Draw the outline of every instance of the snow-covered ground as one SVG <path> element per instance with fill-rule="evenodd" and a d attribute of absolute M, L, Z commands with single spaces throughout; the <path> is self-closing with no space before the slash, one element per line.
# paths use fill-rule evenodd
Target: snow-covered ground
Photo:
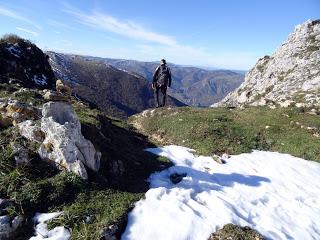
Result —
<path fill-rule="evenodd" d="M 185 239 L 206 240 L 211 233 L 221 228 L 229 222 L 243 226 L 249 226 L 257 230 L 269 239 L 320 239 L 320 164 L 294 157 L 290 155 L 273 152 L 255 151 L 249 154 L 235 155 L 228 159 L 226 164 L 218 164 L 210 157 L 196 156 L 192 150 L 178 146 L 167 146 L 162 148 L 146 149 L 148 151 L 168 158 L 176 165 L 168 169 L 150 176 L 151 189 L 146 193 L 145 199 L 139 201 L 129 216 L 128 225 L 125 232 L 122 236 L 122 240 L 131 240 L 158 239 L 173 240 Z M 171 182 L 169 176 L 174 172 L 188 174 L 180 183 L 175 185 Z"/>
<path fill-rule="evenodd" d="M 66 240 L 70 239 L 71 235 L 69 231 L 65 228 L 63 226 L 57 227 L 49 231 L 47 226 L 47 222 L 63 214 L 63 212 L 53 212 L 51 213 L 36 213 L 35 218 L 34 216 L 33 221 L 37 224 L 35 228 L 35 234 L 36 236 L 30 238 L 29 240 Z"/>

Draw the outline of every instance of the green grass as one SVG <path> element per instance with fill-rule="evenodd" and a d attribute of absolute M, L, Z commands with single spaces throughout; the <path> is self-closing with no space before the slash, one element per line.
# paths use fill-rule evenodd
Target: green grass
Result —
<path fill-rule="evenodd" d="M 133 203 L 142 198 L 144 194 L 140 193 L 134 193 L 118 191 L 109 189 L 110 190 L 95 190 L 79 194 L 73 203 L 63 208 L 64 212 L 64 216 L 50 224 L 50 228 L 57 226 L 63 225 L 72 230 L 73 239 L 99 239 L 101 236 L 101 230 L 106 228 L 109 224 L 114 223 L 118 224 L 121 229 L 125 227 L 125 222 L 124 213 L 128 212 L 133 207 Z"/>
<path fill-rule="evenodd" d="M 293 108 L 280 108 L 272 110 L 266 107 L 249 107 L 251 108 L 229 110 L 222 108 L 205 109 L 183 108 L 167 110 L 156 110 L 154 116 L 139 119 L 140 123 L 143 127 L 143 133 L 151 135 L 161 135 L 166 144 L 176 144 L 194 148 L 198 153 L 207 155 L 227 153 L 230 154 L 236 154 L 253 151 L 251 149 L 277 151 L 312 160 L 320 161 L 320 148 L 319 150 L 320 139 L 314 136 L 312 131 L 306 129 L 302 129 L 300 125 L 290 124 L 290 122 L 300 122 L 301 125 L 320 128 L 320 117 L 308 114 L 301 109 Z M 134 117 L 129 120 L 134 122 Z"/>
<path fill-rule="evenodd" d="M 320 160 L 319 139 L 314 137 L 311 132 L 289 122 L 299 122 L 306 126 L 312 126 L 320 128 L 320 121 L 318 116 L 309 115 L 300 109 L 284 109 L 252 108 L 228 110 L 223 108 L 209 109 L 197 109 L 188 107 L 156 110 L 154 116 L 140 119 L 144 135 L 135 131 L 130 123 L 133 118 L 128 123 L 105 115 L 95 109 L 91 109 L 85 104 L 73 100 L 72 104 L 81 122 L 83 135 L 93 143 L 95 148 L 102 152 L 101 167 L 98 173 L 88 171 L 90 181 L 84 181 L 74 174 L 56 170 L 49 164 L 41 160 L 36 152 L 38 146 L 22 138 L 15 127 L 0 129 L 0 198 L 10 198 L 15 200 L 15 205 L 7 209 L 8 214 L 12 215 L 21 214 L 30 219 L 36 211 L 48 212 L 64 210 L 64 215 L 49 224 L 51 228 L 60 224 L 72 229 L 72 239 L 100 239 L 102 230 L 111 224 L 115 224 L 119 227 L 118 238 L 125 226 L 126 216 L 135 202 L 143 197 L 148 188 L 146 180 L 151 173 L 164 169 L 170 165 L 167 159 L 144 151 L 148 147 L 156 147 L 157 143 L 149 141 L 147 135 L 158 135 L 165 139 L 166 143 L 172 143 L 187 146 L 195 149 L 201 154 L 224 153 L 235 154 L 245 152 L 249 152 L 253 149 L 261 149 L 285 152 L 308 159 Z M 16 91 L 7 85 L 0 85 L 4 88 L 0 92 L 4 95 L 11 95 L 23 102 L 31 101 L 35 105 L 40 105 L 44 102 L 34 91 L 12 94 Z M 28 166 L 15 166 L 11 145 L 12 141 L 18 143 L 28 150 L 31 160 Z M 119 160 L 123 166 L 123 172 L 113 172 L 114 165 Z"/>
<path fill-rule="evenodd" d="M 81 122 L 83 135 L 93 143 L 96 149 L 102 152 L 100 171 L 96 173 L 88 170 L 89 180 L 85 181 L 74 174 L 56 170 L 53 166 L 40 159 L 37 153 L 38 145 L 30 142 L 21 137 L 15 127 L 0 129 L 0 198 L 9 198 L 15 200 L 15 205 L 6 210 L 9 215 L 24 215 L 29 221 L 36 211 L 44 212 L 59 211 L 63 210 L 65 214 L 59 219 L 51 223 L 50 227 L 62 224 L 72 230 L 72 239 L 100 239 L 102 231 L 110 224 L 116 224 L 119 228 L 118 235 L 124 230 L 127 213 L 136 201 L 142 198 L 149 187 L 146 181 L 152 172 L 161 170 L 171 165 L 168 160 L 144 151 L 146 147 L 155 147 L 146 137 L 134 131 L 132 127 L 124 121 L 109 117 L 95 109 L 91 109 L 85 104 L 73 100 L 72 104 Z M 13 97 L 24 103 L 32 102 L 33 106 L 43 104 L 43 100 L 37 91 L 31 91 L 16 93 L 17 89 L 7 84 L 0 84 L 0 95 L 6 97 Z M 14 141 L 27 149 L 30 155 L 30 164 L 23 166 L 16 166 L 11 146 Z M 123 167 L 123 172 L 113 172 L 115 162 L 120 161 Z M 33 235 L 31 220 L 30 225 L 25 228 L 31 230 L 23 232 L 29 236 Z M 86 217 L 90 217 L 90 222 L 85 222 Z M 17 238 L 25 239 L 25 235 Z"/>
<path fill-rule="evenodd" d="M 0 83 L 0 98 L 9 98 L 9 97 L 23 103 L 31 104 L 35 106 L 40 106 L 45 103 L 45 102 L 42 96 L 39 92 L 38 90 L 33 90 L 29 89 L 25 91 L 18 92 L 19 88 L 16 85 L 4 83 Z"/>
<path fill-rule="evenodd" d="M 244 240 L 261 240 L 265 239 L 263 236 L 256 231 L 248 227 L 242 227 L 235 225 L 231 224 L 227 224 L 221 229 L 216 232 L 210 236 L 208 240 L 218 240 L 225 239 Z"/>

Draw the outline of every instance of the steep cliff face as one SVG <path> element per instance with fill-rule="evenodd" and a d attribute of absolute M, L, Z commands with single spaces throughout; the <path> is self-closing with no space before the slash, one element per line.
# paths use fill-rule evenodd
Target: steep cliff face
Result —
<path fill-rule="evenodd" d="M 259 59 L 255 66 L 247 73 L 244 83 L 237 89 L 233 92 L 227 95 L 225 99 L 212 106 L 230 106 L 255 105 L 278 105 L 286 107 L 290 105 L 303 106 L 320 106 L 320 20 L 310 20 L 300 25 L 296 26 L 294 31 L 288 38 L 275 52 L 272 56 L 265 56 Z"/>

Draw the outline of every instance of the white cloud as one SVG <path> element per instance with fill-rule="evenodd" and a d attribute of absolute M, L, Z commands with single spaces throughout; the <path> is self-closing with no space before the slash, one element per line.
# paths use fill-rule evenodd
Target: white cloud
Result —
<path fill-rule="evenodd" d="M 72 28 L 68 25 L 64 23 L 53 19 L 49 19 L 48 21 L 48 25 L 52 26 L 53 27 L 61 29 L 61 28 L 70 29 Z"/>
<path fill-rule="evenodd" d="M 36 37 L 40 34 L 39 33 L 25 28 L 20 27 L 16 27 L 17 30 L 27 33 L 31 34 Z"/>
<path fill-rule="evenodd" d="M 246 70 L 252 67 L 257 60 L 261 56 L 258 54 L 249 53 L 245 52 L 213 53 L 204 49 L 198 49 L 188 46 L 179 45 L 174 47 L 166 46 L 159 46 L 147 45 L 143 44 L 145 45 L 140 45 L 136 48 L 139 52 L 140 60 L 146 61 L 151 59 L 154 60 L 158 60 L 165 57 L 168 61 L 185 65 L 189 65 L 209 67 L 215 67 L 227 69 L 239 69 Z M 115 53 L 116 55 L 116 49 L 114 49 Z"/>
<path fill-rule="evenodd" d="M 153 31 L 145 28 L 141 25 L 132 21 L 125 20 L 121 20 L 110 15 L 95 11 L 87 13 L 82 12 L 69 5 L 65 5 L 65 9 L 63 11 L 74 17 L 80 23 L 95 29 L 99 29 L 107 32 L 117 34 L 124 37 L 141 41 L 141 44 L 136 48 L 134 50 L 128 47 L 115 47 L 108 49 L 91 50 L 82 54 L 94 54 L 101 57 L 128 58 L 145 61 L 156 60 L 163 58 L 165 58 L 172 62 L 189 65 L 193 65 L 231 69 L 247 69 L 255 63 L 259 56 L 259 55 L 252 53 L 235 52 L 225 53 L 214 53 L 207 50 L 186 45 L 178 42 L 174 37 L 159 33 Z"/>
<path fill-rule="evenodd" d="M 12 10 L 4 7 L 0 6 L 0 15 L 11 18 L 21 21 L 22 21 L 33 26 L 34 27 L 40 30 L 43 29 L 39 25 L 35 23 L 31 20 L 30 19 L 23 16 L 15 11 Z"/>
<path fill-rule="evenodd" d="M 157 33 L 146 29 L 140 25 L 134 22 L 130 21 L 123 21 L 116 18 L 110 15 L 105 14 L 95 11 L 90 14 L 86 14 L 75 9 L 68 7 L 64 11 L 72 15 L 77 18 L 78 22 L 79 22 L 88 26 L 104 30 L 110 32 L 118 34 L 124 36 L 135 39 L 147 41 L 164 45 L 173 46 L 177 45 L 177 43 L 172 37 Z"/>

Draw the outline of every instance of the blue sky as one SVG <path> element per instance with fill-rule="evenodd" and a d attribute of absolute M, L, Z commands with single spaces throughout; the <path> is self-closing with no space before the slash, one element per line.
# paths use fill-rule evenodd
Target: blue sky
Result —
<path fill-rule="evenodd" d="M 252 67 L 259 57 L 272 53 L 287 37 L 294 30 L 294 26 L 307 20 L 320 18 L 320 0 L 216 0 L 161 0 L 97 0 L 93 1 L 85 0 L 14 0 L 6 1 L 0 0 L 0 35 L 7 33 L 14 33 L 31 40 L 44 50 L 52 50 L 63 52 L 105 57 L 132 59 L 147 61 L 157 61 L 162 58 L 178 64 L 235 69 L 248 69 Z"/>

